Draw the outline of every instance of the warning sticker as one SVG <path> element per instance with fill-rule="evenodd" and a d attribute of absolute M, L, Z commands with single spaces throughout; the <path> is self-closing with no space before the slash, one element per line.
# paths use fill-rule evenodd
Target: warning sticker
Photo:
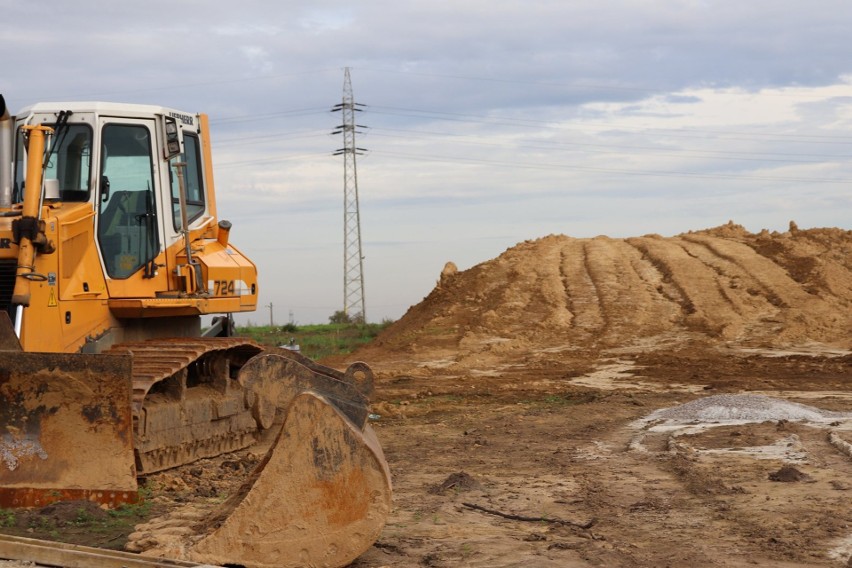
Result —
<path fill-rule="evenodd" d="M 55 288 L 50 286 L 49 293 L 48 307 L 55 307 L 58 305 L 56 299 Z"/>

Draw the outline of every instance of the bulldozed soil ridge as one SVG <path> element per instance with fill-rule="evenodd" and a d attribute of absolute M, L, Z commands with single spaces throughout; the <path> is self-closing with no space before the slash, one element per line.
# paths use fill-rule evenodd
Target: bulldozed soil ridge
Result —
<path fill-rule="evenodd" d="M 668 237 L 653 235 L 619 239 L 606 237 L 582 238 L 554 235 L 520 243 L 495 258 L 458 273 L 449 262 L 433 291 L 378 338 L 379 349 L 411 352 L 440 349 L 462 355 L 487 351 L 522 351 L 546 349 L 598 350 L 652 343 L 667 347 L 684 342 L 772 347 L 816 342 L 848 349 L 852 317 L 852 231 L 830 228 L 800 230 L 792 221 L 786 233 L 764 231 L 754 234 L 731 222 L 720 227 Z"/>

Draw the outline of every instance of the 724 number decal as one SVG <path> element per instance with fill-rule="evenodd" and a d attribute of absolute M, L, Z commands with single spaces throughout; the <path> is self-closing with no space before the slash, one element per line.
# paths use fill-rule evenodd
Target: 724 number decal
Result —
<path fill-rule="evenodd" d="M 233 280 L 214 280 L 214 294 L 217 296 L 227 296 L 234 295 L 235 289 L 235 285 Z"/>

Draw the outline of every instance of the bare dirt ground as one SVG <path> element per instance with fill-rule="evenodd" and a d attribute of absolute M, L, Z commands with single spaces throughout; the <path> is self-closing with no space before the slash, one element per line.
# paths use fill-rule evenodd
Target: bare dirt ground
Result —
<path fill-rule="evenodd" d="M 843 442 L 852 442 L 852 233 L 835 229 L 752 235 L 733 224 L 673 238 L 578 239 L 556 236 L 520 244 L 494 260 L 457 274 L 448 266 L 433 292 L 358 357 L 370 362 L 379 375 L 375 424 L 394 476 L 395 509 L 381 538 L 354 566 L 361 568 L 385 566 L 846 566 L 852 553 L 852 456 Z M 722 401 L 702 414 L 685 406 L 678 420 L 644 419 L 656 411 L 703 399 Z M 745 393 L 769 396 L 764 399 L 708 396 Z"/>
<path fill-rule="evenodd" d="M 352 568 L 413 567 L 852 566 L 852 231 L 821 229 L 752 234 L 732 223 L 719 228 L 666 238 L 653 235 L 629 239 L 549 237 L 519 244 L 499 257 L 460 273 L 448 264 L 432 293 L 386 331 L 374 344 L 351 357 L 329 361 L 338 368 L 357 358 L 369 362 L 378 375 L 373 420 L 394 477 L 394 510 L 379 540 Z M 234 474 L 250 470 L 256 456 L 246 455 L 206 461 L 152 478 L 153 502 L 163 505 L 223 497 Z"/>

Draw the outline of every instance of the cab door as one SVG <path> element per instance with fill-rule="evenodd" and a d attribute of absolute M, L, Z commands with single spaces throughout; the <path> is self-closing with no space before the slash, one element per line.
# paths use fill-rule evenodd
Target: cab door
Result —
<path fill-rule="evenodd" d="M 156 157 L 155 121 L 151 119 L 123 119 L 102 117 L 99 122 L 100 132 L 100 167 L 98 180 L 99 192 L 97 202 L 97 234 L 99 247 L 111 298 L 134 297 L 152 297 L 167 287 L 167 277 L 158 269 L 163 265 L 161 224 L 159 220 L 157 198 L 160 181 L 159 161 Z"/>

